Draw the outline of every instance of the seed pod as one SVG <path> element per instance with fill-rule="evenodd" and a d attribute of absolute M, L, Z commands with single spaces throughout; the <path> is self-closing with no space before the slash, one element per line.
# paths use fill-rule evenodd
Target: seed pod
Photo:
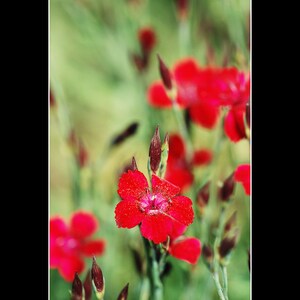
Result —
<path fill-rule="evenodd" d="M 237 211 L 235 211 L 231 216 L 226 223 L 224 228 L 224 232 L 225 234 L 229 232 L 230 232 L 231 229 L 236 225 L 237 219 Z"/>
<path fill-rule="evenodd" d="M 218 250 L 219 250 L 219 254 L 221 259 L 222 259 L 228 256 L 235 247 L 237 242 L 238 232 L 237 232 L 231 237 L 226 237 L 222 240 Z"/>

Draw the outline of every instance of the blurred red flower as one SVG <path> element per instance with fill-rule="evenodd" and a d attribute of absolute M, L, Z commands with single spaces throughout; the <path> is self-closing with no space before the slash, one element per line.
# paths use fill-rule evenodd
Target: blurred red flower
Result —
<path fill-rule="evenodd" d="M 250 195 L 250 164 L 245 164 L 238 166 L 236 170 L 235 169 L 234 177 L 235 181 L 240 182 L 243 186 L 246 194 L 249 195 Z"/>
<path fill-rule="evenodd" d="M 156 36 L 154 30 L 150 27 L 142 27 L 138 32 L 138 37 L 142 50 L 143 53 L 148 54 L 151 52 L 156 43 Z"/>
<path fill-rule="evenodd" d="M 205 165 L 210 163 L 212 159 L 212 152 L 208 149 L 201 149 L 194 152 L 193 156 L 192 161 L 188 161 L 186 155 L 186 149 L 184 141 L 180 135 L 176 134 L 171 134 L 169 138 L 169 152 L 167 164 L 167 168 L 166 172 L 165 179 L 176 185 L 180 188 L 181 192 L 190 187 L 193 182 L 193 178 L 192 167 L 197 166 Z"/>
<path fill-rule="evenodd" d="M 94 215 L 88 212 L 82 211 L 77 211 L 72 215 L 69 226 L 60 216 L 50 218 L 50 268 L 58 269 L 61 276 L 67 281 L 71 282 L 74 278 L 75 272 L 80 273 L 84 270 L 84 257 L 91 257 L 100 255 L 104 252 L 105 242 L 100 239 L 91 239 L 91 237 L 97 230 L 99 226 L 98 222 Z"/>
<path fill-rule="evenodd" d="M 187 237 L 183 236 L 183 235 L 187 228 L 186 226 L 178 225 L 173 231 L 170 236 L 170 243 L 168 251 L 172 256 L 176 258 L 187 262 L 191 264 L 195 264 L 197 263 L 201 253 L 201 244 L 200 240 L 193 237 Z"/>
<path fill-rule="evenodd" d="M 236 142 L 246 137 L 246 134 L 244 122 L 246 106 L 250 96 L 250 76 L 234 67 L 226 68 L 221 68 L 211 67 L 201 68 L 193 58 L 186 58 L 176 63 L 171 74 L 175 84 L 177 92 L 176 101 L 181 108 L 188 109 L 192 121 L 197 124 L 209 129 L 213 129 L 218 120 L 221 106 L 230 108 L 225 118 L 224 129 L 226 134 L 231 141 Z M 149 104 L 155 107 L 162 108 L 172 108 L 172 102 L 168 94 L 167 94 L 161 81 L 155 81 L 148 89 L 147 95 Z"/>
<path fill-rule="evenodd" d="M 118 192 L 122 200 L 117 205 L 115 209 L 115 219 L 118 227 L 127 228 L 132 228 L 140 224 L 141 234 L 146 238 L 157 244 L 164 242 L 171 233 L 174 225 L 178 223 L 187 226 L 193 222 L 194 214 L 192 206 L 192 201 L 187 197 L 178 195 L 180 191 L 180 188 L 165 180 L 153 174 L 151 181 L 152 189 L 150 189 L 146 178 L 139 170 L 132 171 L 130 170 L 123 174 L 120 179 Z"/>

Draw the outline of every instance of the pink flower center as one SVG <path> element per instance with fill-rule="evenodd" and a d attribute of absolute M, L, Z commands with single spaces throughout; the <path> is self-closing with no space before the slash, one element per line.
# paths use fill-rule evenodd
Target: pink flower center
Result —
<path fill-rule="evenodd" d="M 75 239 L 71 237 L 63 238 L 62 239 L 61 237 L 56 240 L 57 245 L 61 247 L 65 253 L 71 253 L 78 250 L 79 246 L 80 246 L 78 240 Z"/>
<path fill-rule="evenodd" d="M 149 193 L 147 194 L 141 198 L 140 205 L 140 207 L 141 211 L 147 213 L 145 214 L 153 215 L 163 212 L 167 209 L 168 205 L 168 200 L 164 198 L 161 194 L 153 194 Z"/>

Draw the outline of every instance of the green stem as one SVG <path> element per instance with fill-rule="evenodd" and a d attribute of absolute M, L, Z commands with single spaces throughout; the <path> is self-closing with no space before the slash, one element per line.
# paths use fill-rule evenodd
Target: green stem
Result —
<path fill-rule="evenodd" d="M 228 281 L 227 270 L 226 266 L 222 265 L 221 266 L 221 270 L 223 279 L 224 293 L 226 300 L 228 300 Z"/>
<path fill-rule="evenodd" d="M 219 296 L 221 300 L 226 300 L 226 299 L 223 293 L 223 290 L 220 283 L 218 271 L 217 271 L 212 274 L 217 290 Z"/>
<path fill-rule="evenodd" d="M 153 300 L 163 300 L 163 285 L 161 281 L 160 274 L 159 261 L 158 263 L 155 251 L 155 245 L 151 244 L 153 243 L 147 240 L 148 239 L 143 238 L 145 249 L 147 260 L 147 273 L 150 280 L 150 286 L 151 284 L 150 293 L 150 299 Z"/>
<path fill-rule="evenodd" d="M 74 209 L 78 209 L 80 207 L 81 199 L 81 176 L 80 167 L 79 167 L 77 162 L 75 158 L 74 161 L 74 172 L 72 172 L 73 177 L 72 184 L 72 197 L 73 201 Z"/>

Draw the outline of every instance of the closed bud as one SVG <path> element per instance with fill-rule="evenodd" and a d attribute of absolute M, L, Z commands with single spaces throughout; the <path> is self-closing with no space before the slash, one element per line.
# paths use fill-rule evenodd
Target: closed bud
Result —
<path fill-rule="evenodd" d="M 118 297 L 117 300 L 126 300 L 128 295 L 128 292 L 129 284 L 128 282 L 124 288 L 123 288 Z"/>
<path fill-rule="evenodd" d="M 205 207 L 206 207 L 209 201 L 209 197 L 210 195 L 209 191 L 210 185 L 210 181 L 209 181 L 200 189 L 197 195 L 197 204 L 201 214 L 205 213 L 204 212 Z"/>
<path fill-rule="evenodd" d="M 112 147 L 118 145 L 119 145 L 125 141 L 128 138 L 135 134 L 139 124 L 136 122 L 135 122 L 130 125 L 123 131 L 114 138 L 113 139 L 111 142 L 110 146 Z"/>
<path fill-rule="evenodd" d="M 148 56 L 152 50 L 156 43 L 156 37 L 155 33 L 153 29 L 149 27 L 143 27 L 145 28 L 141 28 L 138 32 L 138 37 L 141 47 L 143 53 L 145 57 L 149 57 Z"/>
<path fill-rule="evenodd" d="M 213 260 L 213 252 L 209 245 L 204 245 L 202 249 L 202 254 L 205 260 L 209 265 L 212 264 Z"/>
<path fill-rule="evenodd" d="M 188 10 L 188 0 L 176 0 L 176 3 L 178 15 L 179 19 L 183 20 L 187 18 Z"/>
<path fill-rule="evenodd" d="M 141 56 L 137 54 L 131 54 L 131 58 L 133 62 L 133 63 L 138 71 L 142 73 L 143 71 L 147 69 L 148 65 L 148 56 Z"/>
<path fill-rule="evenodd" d="M 89 156 L 88 152 L 84 145 L 82 141 L 79 142 L 79 147 L 77 157 L 77 161 L 81 169 L 87 165 Z"/>
<path fill-rule="evenodd" d="M 97 299 L 103 299 L 105 291 L 105 284 L 103 274 L 101 269 L 96 262 L 95 256 L 94 258 L 93 256 L 93 260 L 91 272 L 91 276 L 93 285 L 96 295 Z"/>
<path fill-rule="evenodd" d="M 231 229 L 236 225 L 237 219 L 237 211 L 235 211 L 231 216 L 226 223 L 224 228 L 224 232 L 225 234 L 229 232 L 230 232 Z"/>
<path fill-rule="evenodd" d="M 234 177 L 234 173 L 232 173 L 223 183 L 223 184 L 219 191 L 219 196 L 221 201 L 226 202 L 227 202 L 233 193 L 235 185 Z"/>
<path fill-rule="evenodd" d="M 71 300 L 82 300 L 83 294 L 83 288 L 82 283 L 76 272 L 75 275 L 74 279 L 72 283 L 72 295 Z"/>
<path fill-rule="evenodd" d="M 157 169 L 158 170 L 161 158 L 161 142 L 159 132 L 159 127 L 157 126 L 154 134 L 151 141 L 149 151 L 150 167 L 152 171 L 152 172 L 156 173 Z"/>
<path fill-rule="evenodd" d="M 172 88 L 172 84 L 170 71 L 169 70 L 158 54 L 157 55 L 159 63 L 159 73 L 160 71 L 161 78 L 166 89 L 171 90 Z"/>
<path fill-rule="evenodd" d="M 92 284 L 91 273 L 90 268 L 88 271 L 83 285 L 85 293 L 85 299 L 83 300 L 91 300 L 92 298 Z"/>
<path fill-rule="evenodd" d="M 219 250 L 219 254 L 222 262 L 222 259 L 227 257 L 235 247 L 237 242 L 238 232 L 237 232 L 231 237 L 226 237 L 222 240 L 218 250 Z"/>

